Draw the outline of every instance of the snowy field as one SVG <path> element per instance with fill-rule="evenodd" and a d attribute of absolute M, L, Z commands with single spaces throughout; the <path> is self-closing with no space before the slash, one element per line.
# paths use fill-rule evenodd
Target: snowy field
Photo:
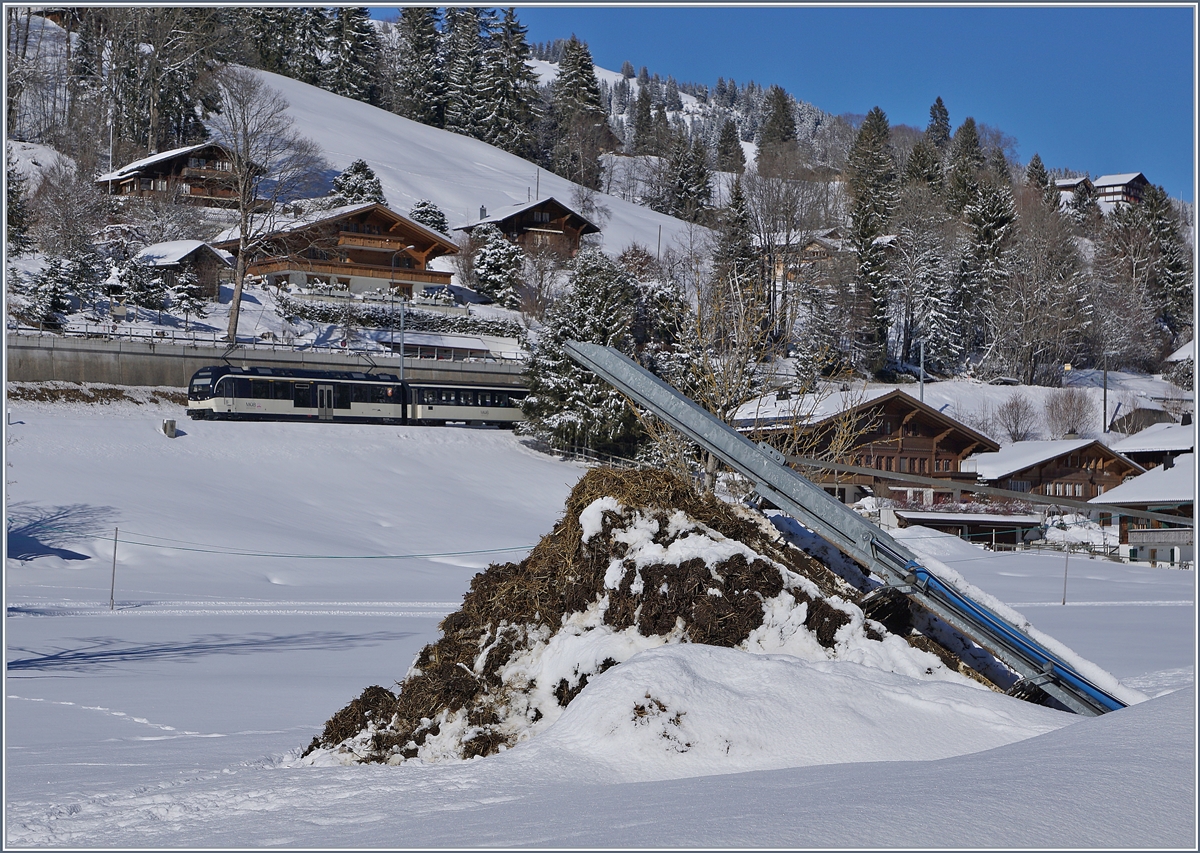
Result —
<path fill-rule="evenodd" d="M 926 529 L 903 530 L 907 543 L 1023 613 L 1034 625 L 1151 699 L 1096 720 L 1061 714 L 957 683 L 920 681 L 844 661 L 818 663 L 697 646 L 654 648 L 594 679 L 545 733 L 493 758 L 436 765 L 313 767 L 296 760 L 327 718 L 371 684 L 393 687 L 462 596 L 473 574 L 495 561 L 516 560 L 553 525 L 583 468 L 536 453 L 507 432 L 456 428 L 190 422 L 174 407 L 143 405 L 10 404 L 6 586 L 5 795 L 7 845 L 91 847 L 354 846 L 1195 847 L 1195 573 L 1071 557 L 1063 606 L 1063 557 L 990 553 Z M 651 683 L 683 716 L 629 719 L 628 709 Z M 172 441 L 156 429 L 164 417 L 177 417 L 182 433 Z M 114 611 L 109 610 L 114 527 L 118 532 Z"/>

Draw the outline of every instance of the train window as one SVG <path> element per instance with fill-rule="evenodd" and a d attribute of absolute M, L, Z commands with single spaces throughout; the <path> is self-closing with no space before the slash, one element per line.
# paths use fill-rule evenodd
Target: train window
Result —
<path fill-rule="evenodd" d="M 475 392 L 470 390 L 460 389 L 459 392 L 459 404 L 465 406 L 475 406 Z"/>
<path fill-rule="evenodd" d="M 312 386 L 308 383 L 296 383 L 294 387 L 294 392 L 293 401 L 295 407 L 303 407 L 308 408 L 312 407 Z"/>
<path fill-rule="evenodd" d="M 508 392 L 498 391 L 495 394 L 495 405 L 498 407 L 510 407 Z"/>
<path fill-rule="evenodd" d="M 438 399 L 441 404 L 446 405 L 454 405 L 456 402 L 455 390 L 451 389 L 438 389 Z"/>
<path fill-rule="evenodd" d="M 334 408 L 347 409 L 351 409 L 351 390 L 353 386 L 342 383 L 338 383 L 333 385 L 334 393 Z"/>
<path fill-rule="evenodd" d="M 479 399 L 479 405 L 482 407 L 490 407 L 492 404 L 492 393 L 488 391 L 480 391 L 478 395 Z"/>
<path fill-rule="evenodd" d="M 251 390 L 251 397 L 255 399 L 270 399 L 270 386 L 267 380 L 250 380 Z"/>
<path fill-rule="evenodd" d="M 240 377 L 235 380 L 235 396 L 239 398 L 250 398 L 250 380 L 247 378 L 242 378 Z"/>
<path fill-rule="evenodd" d="M 432 405 L 437 402 L 436 391 L 433 389 L 422 389 L 421 398 L 421 403 L 428 405 Z"/>
<path fill-rule="evenodd" d="M 279 400 L 285 400 L 292 399 L 293 394 L 292 383 L 284 381 L 272 381 L 272 399 Z"/>
<path fill-rule="evenodd" d="M 367 403 L 371 402 L 371 396 L 374 389 L 372 386 L 360 385 L 350 385 L 351 403 Z"/>

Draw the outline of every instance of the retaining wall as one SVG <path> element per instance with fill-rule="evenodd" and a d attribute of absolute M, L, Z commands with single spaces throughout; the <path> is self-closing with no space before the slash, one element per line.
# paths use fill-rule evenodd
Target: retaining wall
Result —
<path fill-rule="evenodd" d="M 238 366 L 284 367 L 320 370 L 374 370 L 398 374 L 401 360 L 398 356 L 373 353 L 333 353 L 239 347 L 232 349 L 113 339 L 64 337 L 47 334 L 14 334 L 10 331 L 6 339 L 7 381 L 62 381 L 100 383 L 124 386 L 159 386 L 186 387 L 195 371 L 204 366 L 225 362 Z M 523 364 L 445 361 L 404 358 L 405 379 L 507 385 L 522 385 Z"/>

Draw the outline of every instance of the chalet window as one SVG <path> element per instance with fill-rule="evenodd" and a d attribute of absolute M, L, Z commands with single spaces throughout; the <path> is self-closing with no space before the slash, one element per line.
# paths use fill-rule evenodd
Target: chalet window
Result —
<path fill-rule="evenodd" d="M 894 470 L 894 457 L 888 456 L 886 459 L 886 470 L 890 472 Z"/>
<path fill-rule="evenodd" d="M 921 474 L 927 474 L 927 460 L 925 457 L 921 457 L 919 461 L 919 469 Z"/>
<path fill-rule="evenodd" d="M 232 171 L 232 165 L 230 161 L 226 160 L 217 160 L 213 162 L 213 169 L 220 171 Z"/>
<path fill-rule="evenodd" d="M 1078 456 L 1072 454 L 1068 458 L 1068 463 L 1069 467 L 1078 467 Z"/>
<path fill-rule="evenodd" d="M 1096 496 L 1100 496 L 1104 493 L 1105 487 L 1103 484 L 1097 484 L 1095 488 Z"/>
<path fill-rule="evenodd" d="M 533 211 L 533 220 L 535 224 L 542 224 L 549 223 L 550 219 L 550 214 L 546 211 Z"/>
<path fill-rule="evenodd" d="M 1010 480 L 1008 487 L 1010 491 L 1025 492 L 1029 492 L 1031 488 L 1031 483 L 1027 480 Z"/>
<path fill-rule="evenodd" d="M 883 430 L 884 434 L 891 435 L 893 430 L 892 424 L 890 420 L 885 419 L 882 423 Z"/>
<path fill-rule="evenodd" d="M 206 168 L 207 162 L 204 158 L 192 157 L 188 159 L 188 168 L 202 169 Z"/>
<path fill-rule="evenodd" d="M 899 457 L 898 462 L 898 468 L 899 472 L 903 473 L 907 473 L 909 469 L 909 461 L 908 457 Z"/>

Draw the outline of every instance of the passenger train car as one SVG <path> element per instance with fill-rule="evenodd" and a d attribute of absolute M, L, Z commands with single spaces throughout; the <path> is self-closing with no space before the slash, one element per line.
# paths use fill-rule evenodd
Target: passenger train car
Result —
<path fill-rule="evenodd" d="M 188 416 L 194 419 L 238 419 L 372 422 L 408 424 L 444 424 L 451 422 L 508 427 L 523 419 L 520 406 L 527 391 L 514 387 L 400 380 L 396 375 L 341 371 L 322 371 L 281 368 L 222 366 L 203 367 L 194 374 L 188 388 Z"/>

